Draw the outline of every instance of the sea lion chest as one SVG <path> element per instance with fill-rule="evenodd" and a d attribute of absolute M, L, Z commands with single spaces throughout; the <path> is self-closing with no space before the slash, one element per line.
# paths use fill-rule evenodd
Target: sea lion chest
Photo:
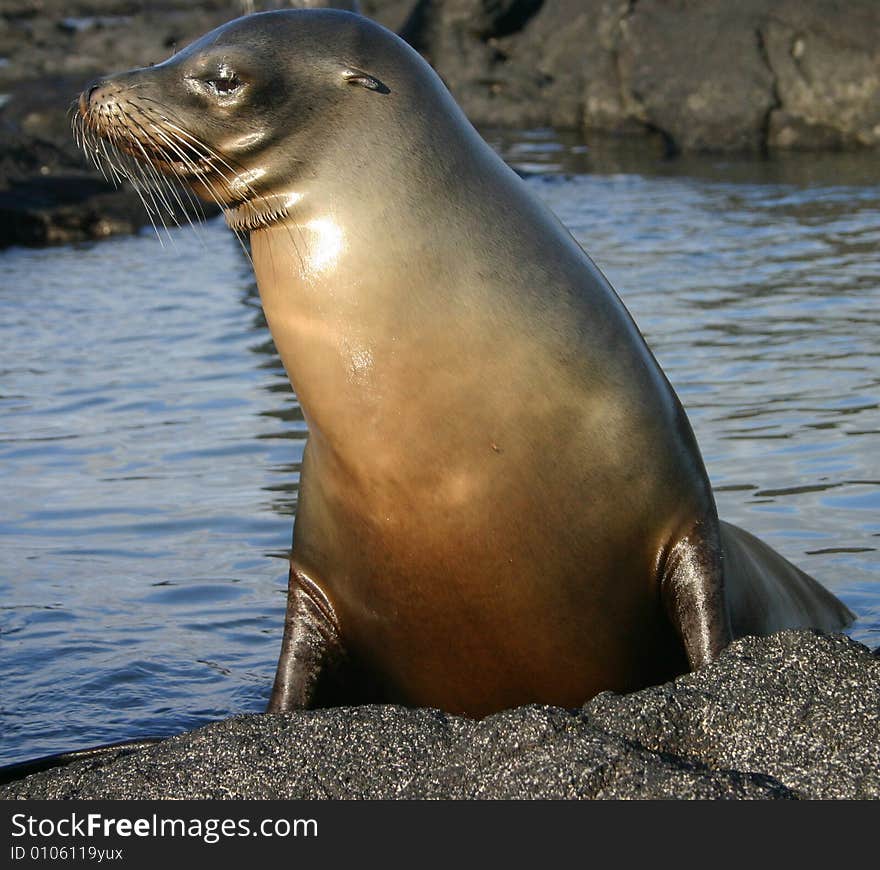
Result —
<path fill-rule="evenodd" d="M 570 355 L 547 338 L 540 321 L 528 321 L 516 306 L 487 302 L 477 274 L 449 273 L 446 287 L 437 268 L 359 267 L 350 260 L 343 230 L 316 225 L 259 231 L 252 238 L 255 270 L 268 323 L 311 430 L 302 474 L 293 559 L 324 590 L 340 617 L 348 644 L 388 678 L 390 695 L 450 709 L 495 709 L 539 697 L 552 685 L 573 702 L 611 684 L 624 689 L 642 682 L 646 669 L 666 675 L 667 662 L 657 659 L 659 600 L 651 579 L 664 521 L 658 522 L 656 468 L 643 467 L 648 455 L 630 439 L 609 437 L 609 430 L 631 427 L 617 395 L 616 376 L 599 378 L 588 390 L 581 372 L 573 374 Z M 404 281 L 432 281 L 431 306 L 423 304 L 424 293 L 399 294 Z M 469 298 L 454 298 L 466 284 Z M 624 510 L 627 522 L 610 521 Z"/>

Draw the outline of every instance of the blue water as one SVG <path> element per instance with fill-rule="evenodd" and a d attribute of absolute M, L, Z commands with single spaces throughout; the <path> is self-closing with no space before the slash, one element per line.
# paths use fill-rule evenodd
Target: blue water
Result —
<path fill-rule="evenodd" d="M 0 759 L 6 761 L 141 735 L 174 733 L 233 713 L 260 711 L 267 698 L 280 642 L 289 541 L 306 429 L 265 327 L 249 264 L 221 221 L 173 232 L 162 248 L 151 231 L 98 244 L 0 252 Z M 874 156 L 794 157 L 772 161 L 708 158 L 668 161 L 650 148 L 603 142 L 588 148 L 551 130 L 488 135 L 604 269 L 632 312 L 688 410 L 712 478 L 721 516 L 754 531 L 841 596 L 861 617 L 849 633 L 874 647 L 880 642 L 880 190 Z"/>

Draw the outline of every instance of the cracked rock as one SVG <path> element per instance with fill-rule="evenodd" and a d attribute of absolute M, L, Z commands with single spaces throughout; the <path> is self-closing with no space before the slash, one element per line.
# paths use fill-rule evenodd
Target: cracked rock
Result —
<path fill-rule="evenodd" d="M 872 0 L 742 0 L 736 4 L 723 0 L 547 0 L 540 3 L 482 0 L 419 0 L 402 34 L 431 61 L 474 122 L 518 126 L 550 124 L 617 133 L 661 134 L 671 151 L 761 151 L 784 148 L 876 147 L 880 140 L 880 5 Z"/>

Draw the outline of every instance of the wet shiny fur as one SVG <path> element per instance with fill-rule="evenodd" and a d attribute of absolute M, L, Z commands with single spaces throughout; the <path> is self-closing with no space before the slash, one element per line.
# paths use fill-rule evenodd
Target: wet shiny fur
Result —
<path fill-rule="evenodd" d="M 234 231 L 250 235 L 250 251 L 267 321 L 310 428 L 296 518 L 285 635 L 270 711 L 374 699 L 429 706 L 477 716 L 530 701 L 576 706 L 603 689 L 625 691 L 663 680 L 713 659 L 735 634 L 799 625 L 838 629 L 851 617 L 841 603 L 760 541 L 718 520 L 705 469 L 684 411 L 620 299 L 576 241 L 475 132 L 431 68 L 400 39 L 369 20 L 347 13 L 288 11 L 246 17 L 219 28 L 164 63 L 100 81 L 81 98 L 78 131 L 98 162 L 135 177 L 145 189 L 169 195 L 164 179 L 174 175 L 200 197 L 220 202 Z"/>

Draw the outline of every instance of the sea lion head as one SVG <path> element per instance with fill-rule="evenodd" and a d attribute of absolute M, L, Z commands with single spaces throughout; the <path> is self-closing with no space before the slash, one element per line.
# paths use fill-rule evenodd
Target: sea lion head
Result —
<path fill-rule="evenodd" d="M 203 199 L 220 204 L 234 229 L 249 230 L 281 220 L 318 164 L 332 156 L 336 167 L 350 158 L 350 134 L 342 145 L 339 133 L 344 126 L 349 132 L 359 116 L 370 129 L 382 124 L 380 102 L 392 98 L 392 89 L 386 82 L 400 65 L 400 52 L 386 50 L 391 41 L 406 45 L 387 30 L 359 15 L 333 10 L 284 10 L 246 16 L 219 27 L 160 64 L 113 75 L 94 82 L 80 96 L 74 125 L 82 145 L 99 167 L 115 179 L 128 178 L 142 193 L 148 210 L 166 178 L 176 178 Z M 384 70 L 373 69 L 376 59 L 385 59 Z"/>

